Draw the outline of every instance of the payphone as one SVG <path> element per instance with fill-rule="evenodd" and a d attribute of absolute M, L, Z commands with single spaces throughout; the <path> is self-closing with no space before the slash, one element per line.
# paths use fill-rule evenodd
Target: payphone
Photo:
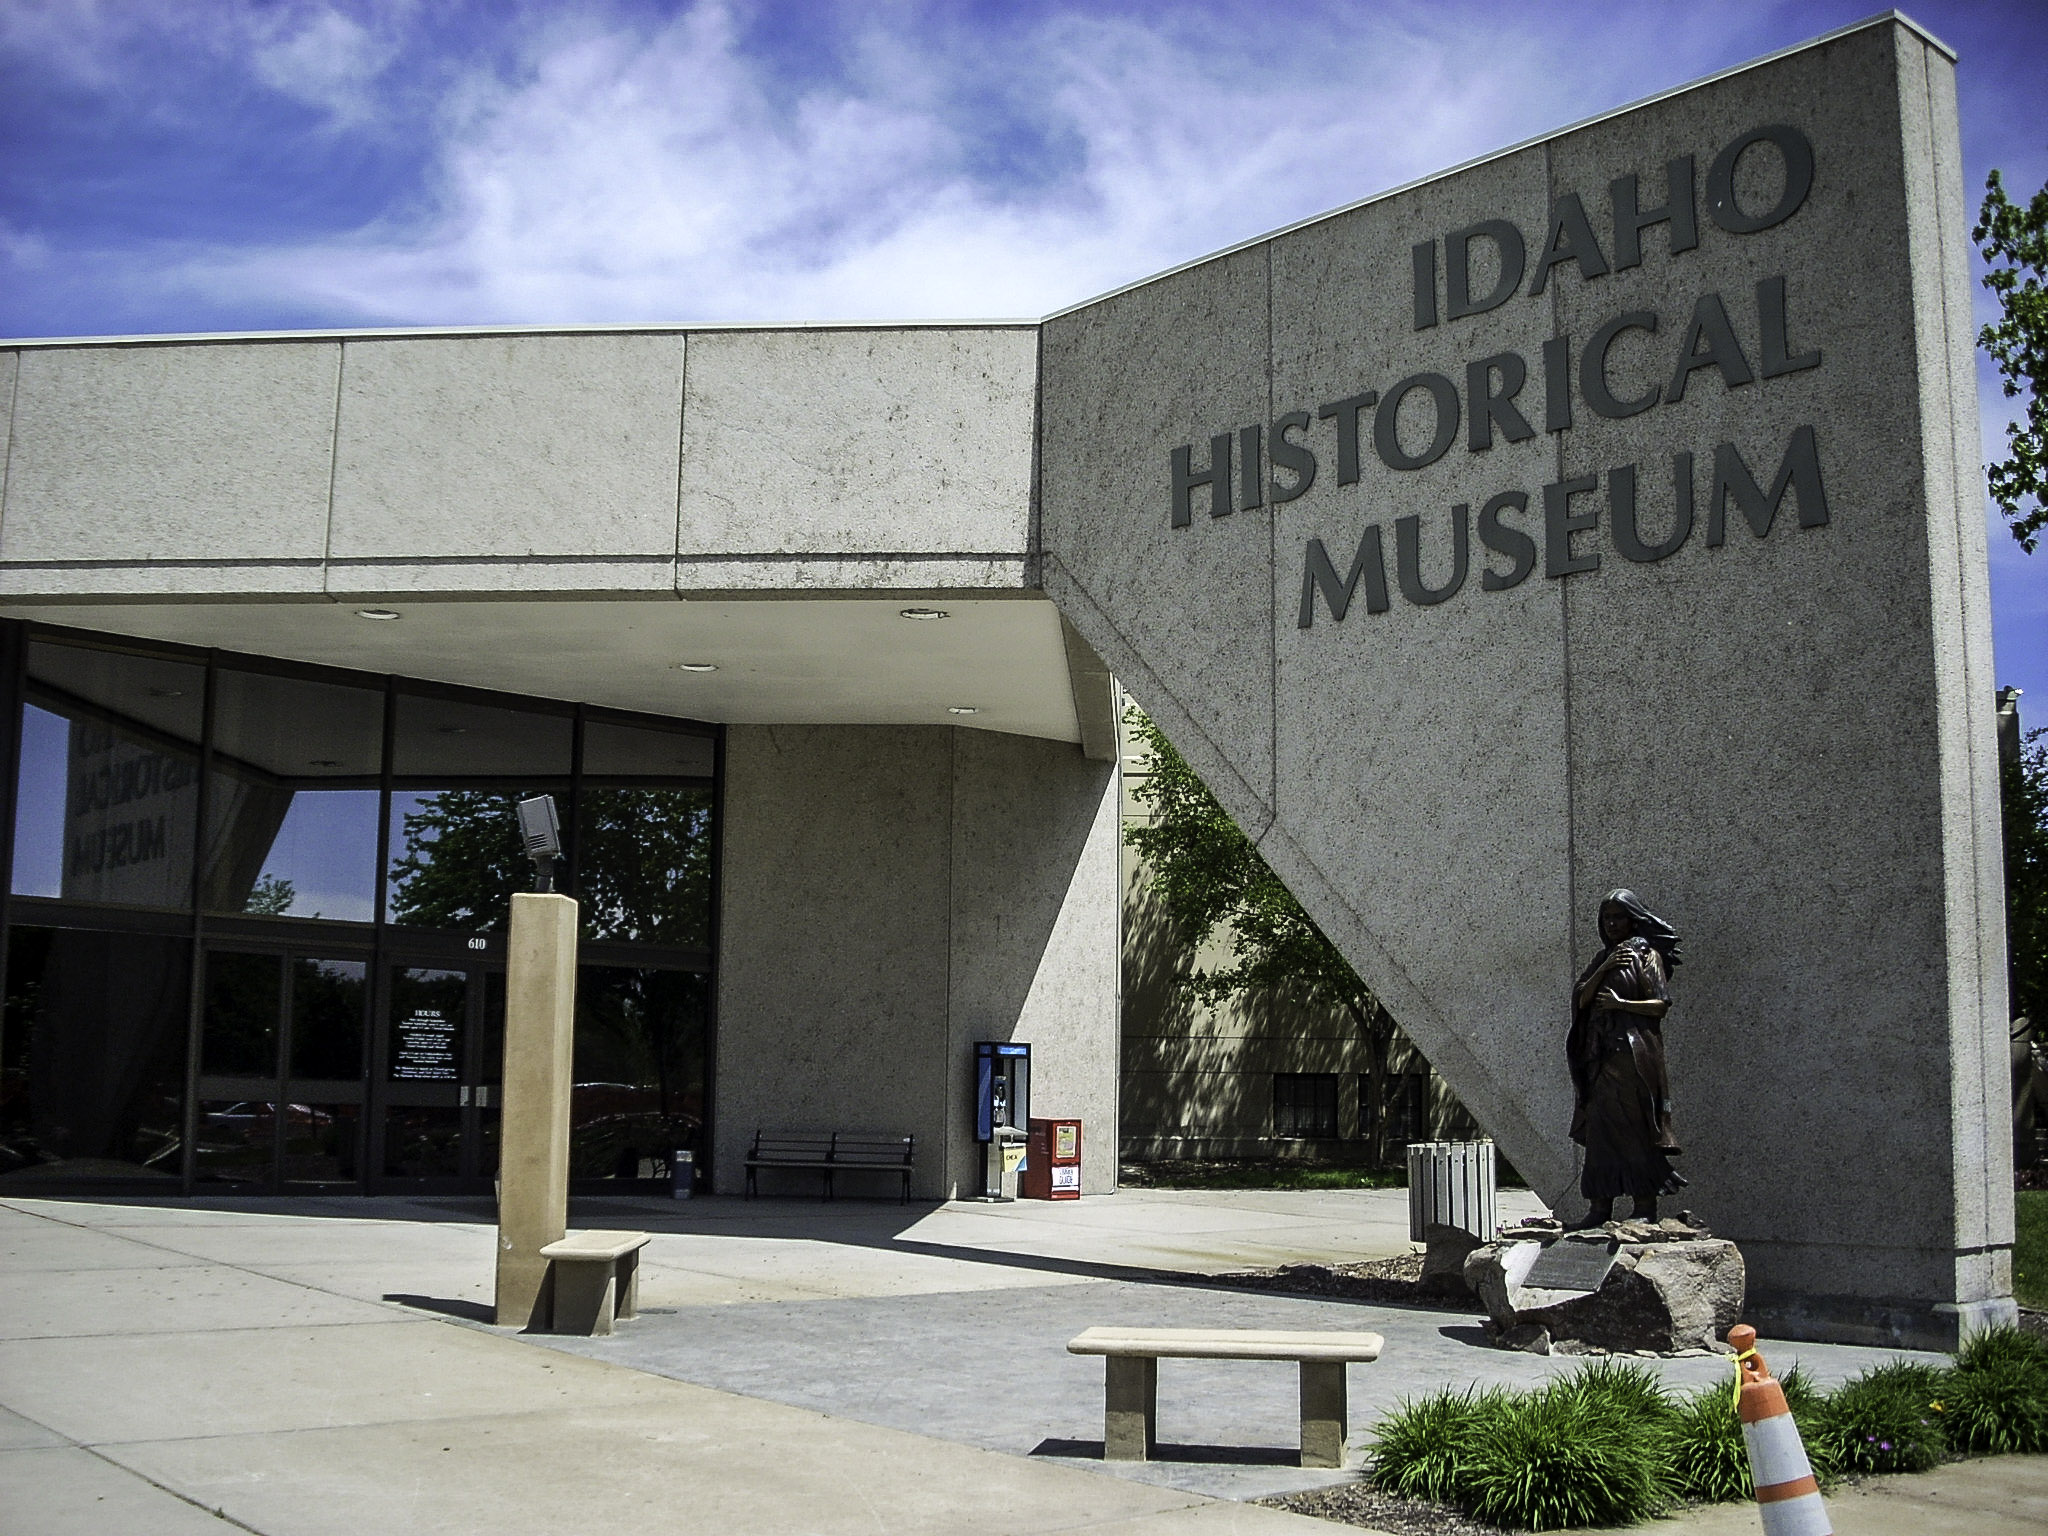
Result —
<path fill-rule="evenodd" d="M 1030 1117 L 1030 1047 L 1027 1043 L 983 1041 L 975 1044 L 975 1136 L 985 1149 L 984 1200 L 1015 1199 L 1016 1174 L 1023 1164 Z"/>

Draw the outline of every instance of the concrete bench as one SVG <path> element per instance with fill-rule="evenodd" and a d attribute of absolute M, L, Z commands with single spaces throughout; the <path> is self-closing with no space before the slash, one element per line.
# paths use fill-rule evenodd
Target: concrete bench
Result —
<path fill-rule="evenodd" d="M 637 1277 L 639 1250 L 650 1241 L 646 1233 L 615 1231 L 585 1231 L 544 1246 L 539 1251 L 548 1262 L 552 1282 L 551 1333 L 604 1337 L 612 1334 L 614 1318 L 629 1320 L 637 1316 Z"/>
<path fill-rule="evenodd" d="M 865 1135 L 839 1131 L 824 1133 L 783 1133 L 758 1130 L 744 1163 L 746 1197 L 751 1198 L 758 1194 L 757 1175 L 760 1169 L 798 1169 L 822 1172 L 824 1198 L 835 1199 L 835 1173 L 847 1171 L 896 1175 L 901 1179 L 901 1200 L 906 1203 L 914 1155 L 914 1137 Z"/>
<path fill-rule="evenodd" d="M 1305 1467 L 1344 1467 L 1348 1425 L 1347 1364 L 1377 1360 L 1384 1344 L 1381 1335 L 1367 1332 L 1303 1332 L 1268 1330 L 1171 1329 L 1098 1327 L 1086 1330 L 1068 1343 L 1069 1353 L 1105 1357 L 1105 1460 L 1146 1461 L 1157 1446 L 1157 1362 L 1162 1358 L 1294 1361 L 1300 1365 L 1300 1464 Z"/>

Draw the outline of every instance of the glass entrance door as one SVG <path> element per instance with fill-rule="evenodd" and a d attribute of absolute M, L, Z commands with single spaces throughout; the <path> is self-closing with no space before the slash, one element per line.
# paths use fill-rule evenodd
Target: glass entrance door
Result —
<path fill-rule="evenodd" d="M 498 1101 L 503 1045 L 504 986 L 502 970 L 489 964 L 422 957 L 393 959 L 382 968 L 376 1011 L 378 1030 L 371 1079 L 370 1147 L 372 1188 L 385 1192 L 473 1190 L 497 1174 Z"/>
<path fill-rule="evenodd" d="M 359 1189 L 363 1170 L 364 1063 L 368 1006 L 366 958 L 216 948 L 206 954 L 195 1160 L 199 1180 L 258 1192 Z"/>

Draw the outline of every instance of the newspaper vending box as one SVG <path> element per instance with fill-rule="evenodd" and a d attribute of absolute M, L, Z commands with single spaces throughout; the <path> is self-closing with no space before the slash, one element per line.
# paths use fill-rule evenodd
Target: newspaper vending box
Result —
<path fill-rule="evenodd" d="M 1076 1199 L 1081 1195 L 1081 1121 L 1074 1119 L 1034 1119 L 1029 1120 L 1028 1153 L 1019 1190 L 1021 1197 L 1037 1199 Z"/>

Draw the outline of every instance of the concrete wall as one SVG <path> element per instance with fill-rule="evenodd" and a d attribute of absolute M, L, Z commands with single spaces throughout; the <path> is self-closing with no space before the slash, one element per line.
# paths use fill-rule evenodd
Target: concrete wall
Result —
<path fill-rule="evenodd" d="M 745 1150 L 757 1126 L 912 1132 L 920 1139 L 914 1193 L 932 1199 L 978 1192 L 983 1171 L 969 1121 L 972 1045 L 977 1039 L 1026 1040 L 1034 1047 L 1033 1111 L 1084 1120 L 1084 1191 L 1114 1188 L 1118 950 L 1115 769 L 1066 744 L 949 727 L 735 727 L 728 730 L 720 952 L 715 1170 L 719 1190 L 739 1190 Z"/>
<path fill-rule="evenodd" d="M 1510 1158 L 1547 1197 L 1578 1206 L 1563 1044 L 1572 978 L 1593 954 L 1600 893 L 1631 885 L 1687 937 L 1667 1031 L 1688 1204 L 1745 1245 L 1759 1321 L 1834 1337 L 1939 1342 L 1970 1322 L 2009 1313 L 2011 1204 L 2000 1063 L 2005 1022 L 1982 493 L 1967 427 L 1975 410 L 1952 60 L 1910 26 L 1889 18 L 1308 224 L 1045 322 L 1042 464 L 1047 590 L 1208 783 Z M 1407 467 L 1378 452 L 1368 408 L 1355 484 L 1340 475 L 1336 402 L 1428 372 L 1468 396 L 1471 365 L 1507 353 L 1526 363 L 1527 436 L 1477 441 L 1466 410 L 1442 457 Z M 1189 526 L 1171 525 L 1170 455 L 1301 410 L 1321 474 L 1298 499 L 1231 493 L 1219 517 L 1199 488 Z M 1496 308 L 1455 317 L 1440 264 L 1436 324 L 1416 324 L 1412 247 L 1499 218 L 1527 232 L 1524 276 Z M 1790 217 L 1745 233 L 1712 218 L 1711 165 L 1748 131 L 1798 127 L 1814 151 L 1811 187 Z M 1732 443 L 1767 489 L 1799 431 L 1812 431 L 1830 518 L 1789 495 L 1763 538 L 1729 505 L 1725 539 L 1710 538 L 1717 445 Z M 1644 230 L 1639 264 L 1619 264 L 1612 184 L 1633 175 L 1644 209 L 1665 202 L 1667 165 L 1690 154 L 1698 244 L 1675 250 L 1668 222 Z M 1310 628 L 1299 623 L 1310 539 L 1321 540 L 1342 579 L 1373 528 L 1391 602 L 1378 613 L 1363 582 L 1342 622 L 1318 596 Z M 1677 454 L 1692 454 L 1692 535 L 1663 559 L 1626 557 L 1616 539 L 1614 468 L 1635 465 L 1644 542 L 1674 527 Z M 1746 361 L 1672 379 L 1689 327 L 1706 295 L 1721 298 Z M 1405 596 L 1397 580 L 1398 519 L 1413 517 L 1422 581 L 1448 584 L 1459 517 L 1470 541 L 1463 588 L 1434 604 Z M 1537 569 L 1517 583 L 1475 526 L 1487 501 L 1509 491 L 1529 498 L 1504 523 L 1530 537 Z M 1566 197 L 1580 198 L 1601 253 L 1532 277 Z M 1768 144 L 1737 161 L 1736 208 L 1768 210 L 1787 181 L 1784 158 Z M 1760 284 L 1785 279 L 1787 356 L 1817 351 L 1816 366 L 1769 368 Z M 1655 316 L 1619 333 L 1605 361 L 1617 400 L 1595 406 L 1583 350 L 1614 318 Z M 1572 371 L 1570 424 L 1547 420 L 1545 346 L 1555 338 Z M 1430 439 L 1429 395 L 1413 393 L 1393 423 L 1409 456 Z M 1582 478 L 1563 514 L 1587 519 L 1575 543 L 1547 526 L 1545 489 Z M 1476 292 L 1492 285 L 1483 239 Z"/>
<path fill-rule="evenodd" d="M 0 348 L 0 598 L 80 599 L 126 595 L 345 598 L 521 593 L 641 596 L 722 591 L 1020 588 L 1032 584 L 1030 502 L 1036 366 L 1035 328 L 1019 325 L 782 330 L 546 332 L 37 345 Z"/>

